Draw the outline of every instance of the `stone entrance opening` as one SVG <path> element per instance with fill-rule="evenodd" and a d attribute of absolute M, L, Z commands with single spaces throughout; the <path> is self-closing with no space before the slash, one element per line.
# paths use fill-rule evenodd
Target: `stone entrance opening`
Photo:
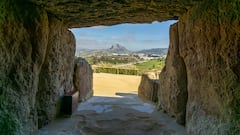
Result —
<path fill-rule="evenodd" d="M 167 53 L 167 49 L 169 45 L 169 26 L 177 21 L 158 22 L 156 21 L 148 24 L 123 24 L 111 26 L 98 26 L 85 28 L 75 29 L 71 29 L 75 36 L 76 40 L 76 56 L 85 58 L 87 62 L 91 65 L 95 73 L 110 73 L 116 74 L 135 75 L 141 75 L 147 72 L 154 72 L 149 76 L 147 76 L 150 81 L 154 79 L 157 83 L 158 75 L 164 66 L 164 61 L 166 57 Z M 132 91 L 130 89 L 137 94 L 139 83 L 140 85 L 140 77 L 131 78 L 136 81 L 129 84 L 127 83 L 132 81 L 125 77 L 119 84 L 115 84 L 110 81 L 117 80 L 110 77 L 108 81 L 104 81 L 99 75 L 95 74 L 94 76 L 96 76 L 94 84 L 100 84 L 95 86 L 99 87 L 104 85 L 105 88 L 93 88 L 98 90 L 93 93 L 103 95 L 104 92 L 115 87 L 116 91 L 119 87 L 128 86 L 129 88 L 125 87 L 121 89 Z M 83 83 L 80 85 L 84 88 L 78 88 L 83 90 L 83 96 L 90 96 L 86 93 L 86 89 L 88 89 L 89 93 L 92 93 L 91 86 L 85 86 L 88 85 L 92 85 L 92 81 L 88 79 L 88 76 L 84 75 L 85 82 L 82 78 Z M 92 74 L 87 63 L 85 63 L 86 67 L 83 67 L 82 71 L 85 74 Z M 141 89 L 152 89 L 147 86 L 145 87 L 141 85 Z M 108 88 L 108 85 L 115 85 L 114 87 Z M 80 97 L 84 100 L 85 100 L 85 97 Z M 156 98 L 157 97 L 157 93 L 155 93 Z M 151 85 L 150 83 L 145 85 Z M 81 63 L 84 65 L 84 62 Z"/>
<path fill-rule="evenodd" d="M 166 115 L 158 111 L 157 112 L 156 100 L 154 100 L 156 104 L 150 101 L 152 100 L 152 96 L 158 97 L 157 92 L 159 87 L 155 87 L 155 83 L 158 83 L 159 79 L 154 77 L 158 74 L 161 69 L 156 65 L 158 72 L 154 71 L 146 71 L 142 76 L 138 74 L 133 75 L 131 74 L 123 74 L 128 72 L 119 73 L 119 71 L 111 74 L 109 73 L 95 73 L 91 76 L 92 72 L 91 68 L 87 62 L 93 64 L 91 57 L 97 58 L 103 56 L 107 57 L 116 58 L 115 56 L 119 56 L 119 58 L 134 57 L 140 57 L 138 53 L 125 49 L 132 46 L 127 44 L 126 48 L 119 45 L 113 46 L 109 49 L 92 50 L 86 47 L 86 52 L 79 52 L 84 48 L 79 48 L 78 44 L 86 44 L 83 46 L 87 47 L 87 41 L 91 43 L 93 41 L 89 39 L 83 41 L 78 39 L 79 35 L 89 38 L 88 36 L 96 37 L 97 32 L 89 33 L 80 33 L 76 30 L 72 30 L 76 36 L 77 46 L 76 56 L 83 56 L 87 61 L 81 58 L 77 58 L 75 62 L 75 67 L 74 86 L 79 90 L 81 102 L 76 112 L 71 116 L 76 120 L 71 120 L 67 122 L 67 120 L 57 123 L 62 127 L 66 122 L 71 126 L 63 127 L 61 128 L 65 131 L 57 131 L 56 128 L 50 128 L 48 126 L 40 130 L 40 135 L 44 132 L 60 133 L 64 134 L 69 133 L 75 134 L 79 133 L 88 134 L 135 134 L 147 134 L 145 135 L 164 133 L 172 134 L 177 131 L 180 135 L 184 135 L 185 131 L 184 127 L 177 124 L 170 118 L 166 117 Z M 150 61 L 166 58 L 167 52 L 161 52 L 161 49 L 155 49 L 162 45 L 159 40 L 159 45 L 148 50 L 141 49 L 141 53 L 148 53 L 143 55 L 147 59 L 137 59 L 140 61 L 123 63 L 113 65 L 111 68 L 117 68 L 125 66 L 130 67 L 128 66 L 143 62 L 151 64 Z M 168 37 L 169 26 L 176 21 L 174 21 L 161 28 L 155 27 L 154 29 L 165 32 L 163 34 L 167 35 L 165 41 Z M 150 39 L 146 40 L 145 46 L 151 46 L 151 37 L 149 34 Z M 113 37 L 116 39 L 123 40 L 115 36 L 112 31 L 109 39 Z M 76 129 L 70 130 L 74 124 L 78 127 Z M 94 28 L 97 30 L 104 28 L 104 26 Z M 135 36 L 132 32 L 132 37 L 128 37 L 128 40 Z M 162 53 L 156 59 L 157 53 Z M 101 63 L 109 66 L 111 65 L 108 63 Z M 138 98 L 139 93 L 143 99 Z M 100 33 L 105 39 L 104 33 Z M 77 63 L 79 67 L 75 68 Z M 92 98 L 89 97 L 94 93 Z M 165 44 L 169 44 L 167 40 Z M 161 35 L 158 36 L 161 40 Z M 135 38 L 134 41 L 139 40 Z M 94 43 L 98 43 L 96 40 Z M 147 64 L 142 66 L 148 66 Z M 111 67 L 105 67 L 110 69 Z M 169 123 L 166 121 L 172 121 Z M 158 100 L 163 101 L 164 99 Z M 141 37 L 141 39 L 145 37 Z"/>
<path fill-rule="evenodd" d="M 73 92 L 74 55 L 75 45 L 73 34 L 67 29 L 71 28 L 101 25 L 112 25 L 122 23 L 147 23 L 155 20 L 162 21 L 174 19 L 178 19 L 179 23 L 172 26 L 171 30 L 173 34 L 173 46 L 169 52 L 166 66 L 160 76 L 159 99 L 159 105 L 161 109 L 176 117 L 180 122 L 183 115 L 179 110 L 182 110 L 182 104 L 175 104 L 186 98 L 180 98 L 182 94 L 180 89 L 187 90 L 188 96 L 186 114 L 186 127 L 188 135 L 203 134 L 210 135 L 240 134 L 239 121 L 240 85 L 239 80 L 240 72 L 239 68 L 240 62 L 239 54 L 240 50 L 239 44 L 240 34 L 240 19 L 239 14 L 240 7 L 239 0 L 231 0 L 231 2 L 222 0 L 117 0 L 88 0 L 84 1 L 74 0 L 62 0 L 58 1 L 40 0 L 1 0 L 0 5 L 0 62 L 0 134 L 32 135 L 36 132 L 38 128 L 53 121 L 59 113 L 60 99 L 67 93 Z M 79 115 L 79 119 L 85 119 Z M 181 92 L 177 95 L 171 94 Z M 178 69 L 177 65 L 181 65 Z"/>

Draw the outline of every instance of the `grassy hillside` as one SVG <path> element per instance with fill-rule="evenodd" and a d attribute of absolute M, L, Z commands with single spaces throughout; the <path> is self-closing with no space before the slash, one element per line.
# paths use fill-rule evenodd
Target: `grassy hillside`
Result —
<path fill-rule="evenodd" d="M 141 75 L 146 72 L 152 71 L 156 72 L 161 71 L 161 70 L 164 66 L 165 62 L 165 59 L 154 59 L 142 63 L 138 63 L 133 65 L 128 65 L 124 66 L 116 67 L 116 65 L 110 64 L 103 64 L 95 66 L 93 66 L 94 72 L 99 73 L 106 73 L 119 74 L 136 75 Z"/>
<path fill-rule="evenodd" d="M 143 72 L 154 70 L 160 70 L 164 67 L 165 63 L 165 59 L 152 59 L 154 60 L 145 61 L 147 62 L 135 64 L 136 68 L 137 69 Z"/>

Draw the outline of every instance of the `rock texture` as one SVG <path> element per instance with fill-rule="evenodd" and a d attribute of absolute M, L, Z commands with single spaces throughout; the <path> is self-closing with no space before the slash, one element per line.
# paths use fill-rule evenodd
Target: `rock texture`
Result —
<path fill-rule="evenodd" d="M 160 72 L 159 84 L 158 99 L 158 104 L 159 108 L 165 111 L 170 115 L 176 118 L 177 122 L 181 124 L 185 124 L 186 108 L 187 100 L 188 96 L 187 91 L 187 77 L 185 64 L 182 57 L 180 56 L 179 51 L 179 40 L 178 27 L 178 23 L 171 25 L 170 32 L 170 44 L 169 49 L 166 60 L 165 66 L 161 73 Z"/>
<path fill-rule="evenodd" d="M 75 39 L 72 33 L 64 26 L 62 22 L 51 16 L 49 16 L 49 33 L 47 50 L 45 60 L 40 73 L 39 78 L 39 84 L 38 91 L 36 96 L 37 98 L 38 120 L 38 127 L 42 127 L 50 122 L 58 115 L 60 111 L 61 97 L 63 94 L 74 90 L 73 87 L 74 60 L 75 56 Z"/>
<path fill-rule="evenodd" d="M 93 96 L 93 71 L 91 67 L 85 59 L 79 57 L 75 59 L 74 76 L 74 89 L 77 91 L 79 91 L 79 101 L 84 101 L 88 99 Z"/>
<path fill-rule="evenodd" d="M 155 102 L 159 99 L 157 97 L 158 93 L 157 95 L 158 89 L 158 79 L 155 73 L 153 72 L 148 72 L 150 73 L 146 73 L 142 75 L 140 84 L 138 88 L 138 96 L 145 99 Z"/>
<path fill-rule="evenodd" d="M 173 0 L 151 0 L 147 1 L 139 0 L 123 0 L 119 1 L 115 0 L 100 1 L 94 0 L 83 1 L 75 0 L 63 0 L 59 1 L 39 0 L 28 0 L 34 3 L 45 8 L 48 12 L 58 17 L 64 21 L 69 27 L 81 27 L 101 25 L 110 25 L 122 23 L 146 23 L 146 22 L 150 23 L 154 21 L 159 21 L 174 20 L 179 18 L 177 17 L 187 12 L 187 9 L 191 7 L 195 2 L 192 2 L 192 0 L 177 0 L 179 1 Z"/>
<path fill-rule="evenodd" d="M 28 135 L 37 129 L 37 112 L 35 107 L 36 93 L 38 89 L 38 77 L 41 70 L 42 65 L 44 61 L 47 48 L 48 37 L 49 33 L 48 28 L 48 21 L 47 12 L 38 7 L 28 3 L 21 3 L 18 1 L 13 2 L 12 0 L 2 0 L 0 3 L 0 59 L 0 127 L 0 134 L 3 135 Z"/>
<path fill-rule="evenodd" d="M 44 119 L 49 120 L 53 117 L 54 112 L 49 113 L 48 108 L 39 102 L 45 98 L 41 93 L 48 95 L 45 100 L 50 99 L 51 105 L 57 105 L 58 99 L 51 96 L 59 97 L 65 89 L 67 91 L 71 90 L 71 64 L 74 59 L 70 59 L 71 55 L 66 53 L 72 49 L 73 50 L 72 46 L 62 46 L 59 44 L 72 43 L 71 36 L 66 28 L 100 25 L 109 25 L 129 22 L 127 23 L 162 21 L 170 19 L 179 19 L 178 28 L 171 28 L 176 38 L 178 33 L 178 37 L 170 43 L 177 45 L 168 52 L 174 52 L 169 57 L 166 63 L 166 67 L 162 74 L 168 78 L 168 85 L 163 84 L 176 96 L 174 98 L 175 103 L 169 101 L 165 102 L 166 98 L 174 99 L 171 96 L 162 97 L 161 107 L 167 111 L 172 112 L 178 118 L 182 118 L 175 111 L 178 101 L 187 99 L 179 99 L 176 92 L 182 92 L 180 89 L 185 86 L 178 82 L 182 76 L 187 75 L 187 83 L 188 97 L 186 111 L 186 127 L 189 135 L 211 135 L 240 134 L 240 116 L 239 118 L 240 111 L 239 107 L 240 103 L 240 46 L 240 7 L 239 0 L 223 1 L 225 0 L 153 0 L 149 1 L 131 0 L 124 0 L 120 1 L 110 0 L 105 1 L 89 0 L 85 1 L 69 0 L 54 1 L 44 0 L 0 0 L 0 7 L 0 108 L 0 124 L 1 134 L 31 135 L 37 129 L 38 117 L 45 123 Z M 185 62 L 186 70 L 185 72 L 174 67 L 181 65 L 183 67 Z M 39 94 L 40 99 L 36 99 L 37 90 Z M 179 43 L 179 55 L 176 47 Z M 58 107 L 51 107 L 49 110 L 54 110 Z M 165 91 L 160 88 L 160 93 Z M 58 23 L 63 21 L 63 25 Z M 59 21 L 51 20 L 54 18 Z M 49 107 L 50 103 L 45 105 Z"/>
<path fill-rule="evenodd" d="M 180 54 L 183 58 L 187 69 L 188 91 L 187 113 L 186 120 L 186 126 L 189 135 L 194 134 L 204 135 L 208 134 L 215 135 L 227 135 L 225 134 L 235 135 L 240 134 L 239 124 L 240 126 L 240 116 L 239 118 L 240 110 L 239 108 L 240 104 L 240 83 L 239 79 L 240 67 L 240 24 L 239 26 L 240 18 L 240 5 L 238 0 L 234 0 L 229 3 L 226 1 L 220 1 L 215 0 L 211 1 L 205 1 L 192 9 L 186 14 L 179 19 L 179 34 Z"/>
<path fill-rule="evenodd" d="M 38 127 L 38 122 L 40 127 L 41 126 L 51 121 L 57 112 L 57 103 L 59 100 L 59 96 L 64 93 L 63 89 L 70 90 L 72 84 L 71 80 L 73 72 L 75 45 L 72 35 L 63 24 L 49 16 L 45 10 L 30 3 L 10 0 L 11 1 L 4 0 L 0 2 L 0 13 L 0 61 L 1 59 L 0 69 L 0 135 L 27 135 L 34 134 Z M 37 94 L 39 98 L 35 98 Z"/>

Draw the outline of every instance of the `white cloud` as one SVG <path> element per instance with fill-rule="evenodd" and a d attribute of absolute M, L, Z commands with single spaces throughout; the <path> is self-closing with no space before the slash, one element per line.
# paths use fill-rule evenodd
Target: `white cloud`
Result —
<path fill-rule="evenodd" d="M 99 29 L 102 29 L 110 26 L 105 26 L 101 25 L 99 26 L 93 26 L 89 28 Z"/>

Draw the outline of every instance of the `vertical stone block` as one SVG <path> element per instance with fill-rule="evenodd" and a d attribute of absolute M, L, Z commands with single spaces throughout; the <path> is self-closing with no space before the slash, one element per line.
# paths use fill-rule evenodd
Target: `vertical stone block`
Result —
<path fill-rule="evenodd" d="M 181 124 L 185 124 L 186 108 L 187 101 L 188 97 L 187 88 L 187 74 L 185 64 L 182 57 L 180 56 L 179 51 L 179 40 L 178 27 L 178 23 L 171 25 L 170 30 L 170 44 L 166 60 L 165 66 L 161 73 L 160 74 L 159 84 L 158 99 L 158 106 L 164 111 L 165 111 L 171 116 L 175 117 L 177 122 Z"/>
<path fill-rule="evenodd" d="M 85 59 L 79 57 L 75 59 L 74 77 L 74 87 L 76 91 L 79 91 L 79 101 L 84 101 L 88 99 L 93 96 L 93 71 L 91 67 Z"/>

